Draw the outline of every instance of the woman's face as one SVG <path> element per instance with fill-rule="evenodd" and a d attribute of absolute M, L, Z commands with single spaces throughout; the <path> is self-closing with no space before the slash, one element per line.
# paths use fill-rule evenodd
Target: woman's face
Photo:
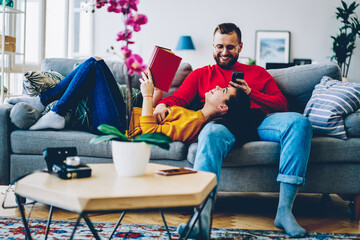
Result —
<path fill-rule="evenodd" d="M 229 99 L 230 97 L 231 96 L 236 94 L 236 89 L 233 87 L 222 88 L 218 86 L 217 87 L 211 90 L 205 94 L 205 101 L 215 106 L 216 107 L 222 104 L 225 104 L 225 101 Z"/>

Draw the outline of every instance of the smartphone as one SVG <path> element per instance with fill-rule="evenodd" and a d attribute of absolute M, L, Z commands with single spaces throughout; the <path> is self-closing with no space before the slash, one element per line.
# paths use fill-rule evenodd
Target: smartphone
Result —
<path fill-rule="evenodd" d="M 244 73 L 242 72 L 234 72 L 232 73 L 232 77 L 231 81 L 241 85 L 242 83 L 236 80 L 239 79 L 244 79 Z"/>
<path fill-rule="evenodd" d="M 177 175 L 184 174 L 196 173 L 198 171 L 186 168 L 173 168 L 175 169 L 171 169 L 157 170 L 154 172 L 157 174 L 167 176 Z"/>

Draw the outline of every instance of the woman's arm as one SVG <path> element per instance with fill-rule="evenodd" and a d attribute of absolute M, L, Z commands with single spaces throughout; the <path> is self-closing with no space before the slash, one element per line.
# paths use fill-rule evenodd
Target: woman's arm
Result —
<path fill-rule="evenodd" d="M 157 88 L 155 88 L 153 96 L 153 107 L 155 108 L 159 101 L 162 100 L 163 96 L 163 91 Z"/>
<path fill-rule="evenodd" d="M 148 76 L 150 77 L 147 77 L 145 73 L 142 73 L 143 78 L 141 79 L 139 79 L 141 83 L 140 88 L 143 98 L 142 111 L 142 116 L 151 115 L 153 115 L 153 99 L 154 87 L 151 74 L 150 69 L 148 69 Z"/>

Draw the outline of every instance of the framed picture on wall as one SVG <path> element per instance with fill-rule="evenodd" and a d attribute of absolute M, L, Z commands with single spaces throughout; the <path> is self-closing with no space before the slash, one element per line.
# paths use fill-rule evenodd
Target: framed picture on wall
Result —
<path fill-rule="evenodd" d="M 256 64 L 265 68 L 266 63 L 289 63 L 290 51 L 290 31 L 269 31 L 257 30 L 256 33 L 256 41 L 255 48 Z"/>

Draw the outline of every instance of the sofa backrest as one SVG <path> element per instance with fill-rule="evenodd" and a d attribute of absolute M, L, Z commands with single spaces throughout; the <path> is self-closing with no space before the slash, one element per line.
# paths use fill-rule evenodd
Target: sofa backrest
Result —
<path fill-rule="evenodd" d="M 278 86 L 288 101 L 289 107 L 289 111 L 303 113 L 307 102 L 308 102 L 311 97 L 313 91 L 316 84 L 320 83 L 323 76 L 327 76 L 341 81 L 341 73 L 340 69 L 337 64 L 333 63 L 327 63 L 323 64 L 313 64 L 297 66 L 281 69 L 273 69 L 268 71 L 272 76 L 276 82 Z"/>
<path fill-rule="evenodd" d="M 41 71 L 50 71 L 50 70 L 58 72 L 64 76 L 66 76 L 73 70 L 75 66 L 85 61 L 85 59 L 78 59 L 56 58 L 47 58 L 42 61 Z M 175 75 L 174 79 L 170 88 L 168 92 L 164 94 L 164 98 L 165 97 L 174 93 L 176 89 L 180 86 L 183 81 L 192 70 L 191 64 L 186 63 L 181 63 Z M 106 64 L 108 65 L 114 76 L 117 82 L 121 84 L 126 84 L 125 71 L 125 67 L 122 62 L 116 61 L 105 60 Z M 139 89 L 140 85 L 139 78 L 142 76 L 139 74 L 135 74 L 130 76 L 132 87 Z"/>
<path fill-rule="evenodd" d="M 323 76 L 327 76 L 341 81 L 341 72 L 339 67 L 334 63 L 326 63 L 324 64 L 313 64 L 298 66 L 281 69 L 273 69 L 268 71 L 273 77 L 280 89 L 287 99 L 289 104 L 289 110 L 301 113 L 303 113 L 306 104 L 310 98 L 313 90 L 316 84 L 320 83 Z M 85 59 L 79 60 L 75 59 L 57 58 L 47 58 L 43 60 L 41 71 L 47 71 L 51 70 L 56 71 L 65 76 L 66 76 L 73 70 L 76 63 L 82 63 Z M 177 89 L 192 70 L 191 64 L 186 63 L 181 63 L 168 93 L 164 93 L 164 97 L 172 94 Z M 117 61 L 109 61 L 105 60 L 116 80 L 121 84 L 126 84 L 124 70 L 124 63 Z M 139 88 L 140 84 L 139 79 L 140 75 L 136 74 L 131 76 L 132 87 Z M 196 106 L 192 108 L 196 109 Z"/>

